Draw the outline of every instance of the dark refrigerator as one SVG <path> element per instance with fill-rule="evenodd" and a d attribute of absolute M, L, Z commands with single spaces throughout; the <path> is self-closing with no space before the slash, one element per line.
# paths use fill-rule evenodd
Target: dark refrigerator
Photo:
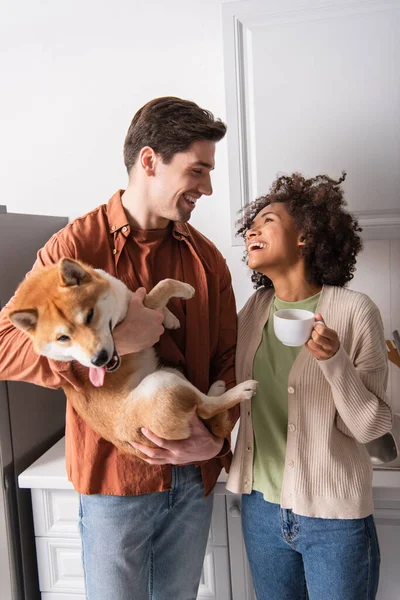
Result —
<path fill-rule="evenodd" d="M 54 391 L 26 383 L 0 381 L 0 470 L 1 478 L 0 501 L 0 600 L 40 600 L 36 564 L 36 555 L 30 495 L 30 490 L 18 489 L 17 476 L 42 454 L 64 434 L 65 418 L 65 397 L 61 390 Z M 4 306 L 14 293 L 17 286 L 32 266 L 36 258 L 36 253 L 54 233 L 66 225 L 68 218 L 7 213 L 5 206 L 0 206 L 0 309 Z"/>

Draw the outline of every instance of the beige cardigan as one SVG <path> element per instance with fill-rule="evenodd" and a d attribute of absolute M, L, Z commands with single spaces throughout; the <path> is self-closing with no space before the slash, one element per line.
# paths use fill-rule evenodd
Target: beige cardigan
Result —
<path fill-rule="evenodd" d="M 361 518 L 373 513 L 372 490 L 372 465 L 364 444 L 383 435 L 391 429 L 392 415 L 388 400 L 385 396 L 388 375 L 387 354 L 381 317 L 378 308 L 366 295 L 343 288 L 324 285 L 317 309 L 322 315 L 327 325 L 338 333 L 341 344 L 335 356 L 325 361 L 317 361 L 306 348 L 302 348 L 291 369 L 288 382 L 288 423 L 286 457 L 281 497 L 281 508 L 292 508 L 295 513 L 311 517 L 332 518 Z M 239 314 L 239 330 L 236 363 L 237 383 L 251 378 L 255 354 L 261 341 L 263 329 L 268 318 L 273 291 L 260 288 L 252 296 Z M 252 485 L 254 444 L 250 401 L 242 402 L 239 434 L 226 488 L 235 493 L 251 493 Z"/>

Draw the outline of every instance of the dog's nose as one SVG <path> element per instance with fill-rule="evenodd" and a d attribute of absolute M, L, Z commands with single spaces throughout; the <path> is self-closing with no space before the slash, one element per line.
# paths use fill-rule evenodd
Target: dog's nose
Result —
<path fill-rule="evenodd" d="M 98 352 L 98 354 L 94 356 L 91 361 L 92 364 L 97 367 L 101 367 L 105 365 L 108 362 L 109 358 L 108 352 L 104 349 L 102 349 L 102 350 Z"/>

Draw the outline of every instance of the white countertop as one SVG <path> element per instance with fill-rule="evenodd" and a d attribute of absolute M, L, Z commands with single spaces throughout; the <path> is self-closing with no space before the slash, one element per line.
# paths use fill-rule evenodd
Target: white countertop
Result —
<path fill-rule="evenodd" d="M 65 465 L 65 438 L 63 437 L 52 447 L 28 468 L 18 476 L 19 487 L 23 488 L 58 489 L 73 489 L 72 483 L 68 481 Z M 379 488 L 400 488 L 400 469 L 387 469 L 374 468 L 373 479 L 373 486 Z M 227 493 L 225 489 L 225 484 L 227 476 L 225 471 L 223 470 L 218 480 L 217 489 L 217 493 Z"/>
<path fill-rule="evenodd" d="M 53 446 L 47 451 L 29 467 L 18 476 L 18 483 L 20 488 L 60 489 L 74 489 L 71 482 L 68 480 L 65 465 L 65 437 L 63 437 Z"/>

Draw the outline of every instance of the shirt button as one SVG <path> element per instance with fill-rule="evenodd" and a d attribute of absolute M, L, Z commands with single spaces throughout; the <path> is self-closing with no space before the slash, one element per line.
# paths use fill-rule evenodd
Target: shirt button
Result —
<path fill-rule="evenodd" d="M 117 252 L 118 251 L 114 248 L 112 252 L 113 252 L 114 256 Z"/>
<path fill-rule="evenodd" d="M 288 466 L 292 468 L 294 467 L 294 463 L 291 459 L 288 463 Z"/>
<path fill-rule="evenodd" d="M 122 229 L 122 233 L 123 231 L 125 233 L 128 229 L 125 225 Z"/>
<path fill-rule="evenodd" d="M 290 423 L 288 426 L 289 431 L 292 432 L 296 431 L 296 427 L 295 425 Z"/>
<path fill-rule="evenodd" d="M 116 228 L 116 226 L 112 226 L 111 229 L 113 232 Z"/>
<path fill-rule="evenodd" d="M 294 394 L 294 390 L 295 391 L 293 387 L 291 386 L 289 386 L 288 389 L 288 393 L 290 394 Z"/>

